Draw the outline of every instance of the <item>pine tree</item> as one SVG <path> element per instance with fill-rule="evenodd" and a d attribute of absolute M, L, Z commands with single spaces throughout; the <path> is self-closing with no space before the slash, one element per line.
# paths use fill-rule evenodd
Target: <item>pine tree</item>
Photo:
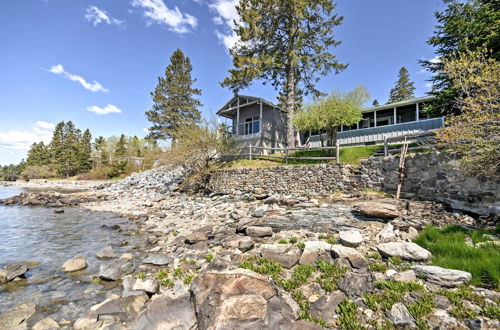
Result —
<path fill-rule="evenodd" d="M 95 166 L 100 167 L 98 166 L 105 165 L 109 165 L 110 161 L 110 156 L 106 149 L 106 141 L 104 137 L 100 136 L 99 137 L 95 139 L 93 147 L 95 151 L 99 152 L 100 156 L 97 160 Z"/>
<path fill-rule="evenodd" d="M 375 107 L 379 106 L 379 103 L 377 99 L 376 99 L 372 102 L 372 106 Z"/>
<path fill-rule="evenodd" d="M 136 136 L 135 136 L 131 139 L 130 148 L 131 149 L 130 151 L 133 156 L 137 157 L 141 157 L 142 154 L 141 149 L 141 143 L 138 137 Z"/>
<path fill-rule="evenodd" d="M 43 141 L 38 143 L 33 143 L 28 152 L 28 156 L 26 161 L 26 165 L 29 166 L 38 166 L 49 165 L 50 161 L 50 152 L 49 147 L 45 145 Z"/>
<path fill-rule="evenodd" d="M 115 157 L 120 158 L 124 158 L 122 157 L 126 156 L 127 150 L 126 142 L 126 138 L 124 134 L 122 134 L 119 139 L 115 147 L 114 153 Z"/>
<path fill-rule="evenodd" d="M 80 140 L 79 147 L 79 172 L 84 172 L 89 171 L 92 167 L 92 158 L 91 160 L 92 147 L 91 145 L 92 137 L 89 129 L 86 129 L 83 134 Z"/>
<path fill-rule="evenodd" d="M 146 112 L 147 119 L 153 124 L 149 129 L 149 137 L 156 140 L 169 138 L 173 139 L 173 132 L 181 126 L 195 123 L 200 121 L 201 115 L 198 109 L 202 104 L 195 96 L 201 94 L 201 90 L 191 87 L 197 81 L 191 77 L 192 66 L 189 57 L 186 57 L 179 48 L 172 55 L 170 59 L 170 63 L 167 67 L 165 73 L 165 77 L 159 77 L 155 91 L 151 93 L 154 103 L 151 110 Z"/>
<path fill-rule="evenodd" d="M 405 67 L 402 67 L 399 72 L 397 81 L 394 88 L 391 89 L 389 98 L 388 103 L 392 103 L 401 101 L 413 98 L 415 89 L 414 84 L 410 79 L 408 71 Z"/>
<path fill-rule="evenodd" d="M 248 86 L 255 80 L 261 80 L 271 83 L 279 92 L 289 118 L 293 117 L 298 104 L 300 104 L 302 95 L 312 94 L 317 97 L 322 93 L 315 88 L 315 83 L 319 80 L 319 76 L 326 75 L 333 70 L 336 74 L 345 69 L 346 65 L 340 64 L 329 50 L 339 44 L 333 37 L 333 28 L 341 24 L 343 18 L 334 14 L 335 4 L 330 0 L 241 0 L 236 8 L 241 22 L 236 21 L 235 31 L 240 40 L 230 51 L 233 58 L 234 69 L 229 70 L 229 76 L 221 84 L 232 89 L 236 93 Z M 288 119 L 287 126 L 287 144 L 292 147 L 297 141 L 292 121 Z"/>
<path fill-rule="evenodd" d="M 422 66 L 434 75 L 430 80 L 434 86 L 431 94 L 437 96 L 428 107 L 427 111 L 432 115 L 438 115 L 460 114 L 459 108 L 455 106 L 455 100 L 462 97 L 458 89 L 454 85 L 448 74 L 444 73 L 444 62 L 452 60 L 469 51 L 478 51 L 487 50 L 486 55 L 500 62 L 500 2 L 496 0 L 444 0 L 446 7 L 443 11 L 435 13 L 437 24 L 434 30 L 434 35 L 426 42 L 435 48 L 436 60 L 421 61 Z"/>
<path fill-rule="evenodd" d="M 62 174 L 64 172 L 63 165 L 64 151 L 65 153 L 64 146 L 64 142 L 65 138 L 64 134 L 65 122 L 61 120 L 56 126 L 54 130 L 52 139 L 50 143 L 51 156 L 51 166 L 58 174 Z"/>

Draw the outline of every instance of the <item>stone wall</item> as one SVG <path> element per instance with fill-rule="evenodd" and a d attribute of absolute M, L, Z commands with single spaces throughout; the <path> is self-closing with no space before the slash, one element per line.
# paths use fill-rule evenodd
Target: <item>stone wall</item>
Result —
<path fill-rule="evenodd" d="M 390 193 L 395 193 L 398 181 L 398 173 L 399 157 L 388 157 L 384 158 L 372 158 L 364 160 L 358 168 L 347 164 L 329 164 L 302 166 L 286 166 L 224 170 L 214 173 L 210 180 L 209 187 L 213 192 L 226 194 L 230 193 L 260 191 L 268 193 L 278 193 L 298 195 L 327 194 L 337 190 L 348 192 L 375 189 Z M 468 177 L 456 170 L 457 156 L 452 154 L 435 152 L 422 154 L 411 154 L 406 159 L 407 177 L 403 185 L 402 197 L 411 197 L 442 202 L 455 209 L 468 211 L 480 214 L 496 213 L 500 211 L 499 201 L 500 195 L 499 179 Z"/>

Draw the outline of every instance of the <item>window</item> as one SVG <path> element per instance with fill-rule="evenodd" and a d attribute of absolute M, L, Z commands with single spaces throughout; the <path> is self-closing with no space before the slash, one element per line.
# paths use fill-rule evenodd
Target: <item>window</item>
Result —
<path fill-rule="evenodd" d="M 259 116 L 252 116 L 254 117 L 247 118 L 245 119 L 244 130 L 244 134 L 247 135 L 257 133 L 260 131 L 260 123 Z"/>

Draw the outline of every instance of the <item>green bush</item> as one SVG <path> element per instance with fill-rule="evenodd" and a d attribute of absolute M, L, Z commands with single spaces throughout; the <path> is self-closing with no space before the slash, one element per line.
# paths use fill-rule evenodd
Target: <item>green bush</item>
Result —
<path fill-rule="evenodd" d="M 46 165 L 36 166 L 32 165 L 34 166 L 26 166 L 23 171 L 22 170 L 21 176 L 24 180 L 41 179 L 53 178 L 57 177 L 57 174 L 53 171 L 52 171 L 50 167 Z"/>

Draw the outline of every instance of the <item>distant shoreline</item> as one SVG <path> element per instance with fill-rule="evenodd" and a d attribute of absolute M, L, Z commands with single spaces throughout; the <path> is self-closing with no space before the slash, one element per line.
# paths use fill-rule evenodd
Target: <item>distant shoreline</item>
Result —
<path fill-rule="evenodd" d="M 84 190 L 91 190 L 101 186 L 110 184 L 113 180 L 70 180 L 60 179 L 56 180 L 42 179 L 36 179 L 28 181 L 0 181 L 0 186 L 9 187 L 31 188 L 40 189 L 61 189 Z"/>

